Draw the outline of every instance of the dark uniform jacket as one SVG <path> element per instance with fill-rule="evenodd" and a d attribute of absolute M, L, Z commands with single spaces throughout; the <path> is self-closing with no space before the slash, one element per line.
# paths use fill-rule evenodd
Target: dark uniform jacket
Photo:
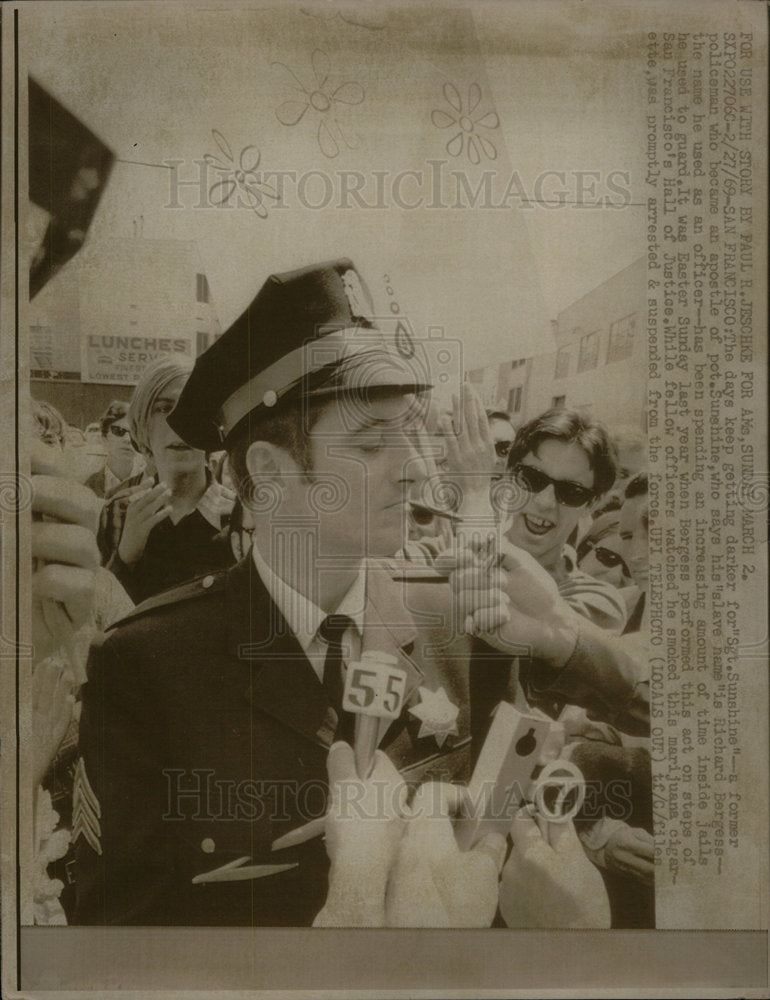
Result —
<path fill-rule="evenodd" d="M 146 602 L 92 650 L 83 700 L 73 822 L 78 861 L 76 923 L 168 925 L 309 925 L 326 899 L 328 861 L 321 837 L 293 848 L 271 853 L 273 839 L 325 813 L 327 797 L 326 755 L 336 728 L 336 715 L 313 668 L 272 601 L 249 556 L 227 572 L 205 577 Z M 392 580 L 392 568 L 381 566 L 368 572 L 363 648 L 395 653 L 408 676 L 408 706 L 418 706 L 441 688 L 460 713 L 450 727 L 445 714 L 431 725 L 406 710 L 396 722 L 382 724 L 382 746 L 408 779 L 467 780 L 469 758 L 468 645 L 464 637 L 452 637 L 447 588 L 441 584 L 410 584 L 408 592 Z M 298 862 L 297 868 L 267 877 L 208 881 L 215 869 Z"/>

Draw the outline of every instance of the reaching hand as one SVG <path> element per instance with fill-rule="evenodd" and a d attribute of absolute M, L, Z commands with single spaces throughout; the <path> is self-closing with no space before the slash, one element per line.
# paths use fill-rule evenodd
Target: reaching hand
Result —
<path fill-rule="evenodd" d="M 314 921 L 314 926 L 416 926 L 441 927 L 490 926 L 496 910 L 499 872 L 505 850 L 504 838 L 492 834 L 473 850 L 462 854 L 457 846 L 449 816 L 460 808 L 460 791 L 453 786 L 432 783 L 419 787 L 411 807 L 406 806 L 407 786 L 387 757 L 378 750 L 372 775 L 365 781 L 357 777 L 352 749 L 345 743 L 336 743 L 330 751 L 328 763 L 331 799 L 325 827 L 327 851 L 331 860 L 330 885 L 326 903 Z"/>
<path fill-rule="evenodd" d="M 399 773 L 382 751 L 376 751 L 373 771 L 366 781 L 357 776 L 352 748 L 347 743 L 337 742 L 330 749 L 327 764 L 331 796 L 325 824 L 326 846 L 331 865 L 327 902 L 314 921 L 314 926 L 382 926 L 385 921 L 385 895 L 388 878 L 403 830 L 407 788 Z"/>
<path fill-rule="evenodd" d="M 493 632 L 510 619 L 510 600 L 507 593 L 509 583 L 507 574 L 499 568 L 488 568 L 477 553 L 467 547 L 458 549 L 456 555 L 447 554 L 436 561 L 437 567 L 450 569 L 450 582 L 454 596 L 454 606 L 460 631 L 472 632 Z"/>
<path fill-rule="evenodd" d="M 393 927 L 489 927 L 497 910 L 499 873 L 505 853 L 505 839 L 498 834 L 489 834 L 472 851 L 459 851 L 449 816 L 459 811 L 460 793 L 455 786 L 430 782 L 420 787 L 415 795 L 388 888 L 386 908 L 387 925 Z"/>
<path fill-rule="evenodd" d="M 654 838 L 644 829 L 631 827 L 624 823 L 611 834 L 604 848 L 604 860 L 607 868 L 632 877 L 647 884 L 652 884 L 654 880 Z"/>
<path fill-rule="evenodd" d="M 33 788 L 40 785 L 67 731 L 73 712 L 74 700 L 71 683 L 61 663 L 52 658 L 38 663 L 33 670 L 32 687 Z"/>
<path fill-rule="evenodd" d="M 450 580 L 455 596 L 455 602 L 465 631 L 477 634 L 496 649 L 513 655 L 532 655 L 551 660 L 557 665 L 563 665 L 573 648 L 576 637 L 575 615 L 561 598 L 555 582 L 530 554 L 505 541 L 500 543 L 497 569 L 487 570 L 479 564 L 478 557 L 466 549 L 459 553 Z"/>
<path fill-rule="evenodd" d="M 507 576 L 509 582 L 508 593 L 513 605 L 519 613 L 537 618 L 548 618 L 557 613 L 562 602 L 555 582 L 548 572 L 527 552 L 506 541 L 501 546 L 501 555 L 500 564 Z"/>
<path fill-rule="evenodd" d="M 325 830 L 327 851 L 333 866 L 341 862 L 349 863 L 360 858 L 369 866 L 387 871 L 393 862 L 402 832 L 407 793 L 407 786 L 389 758 L 380 750 L 375 753 L 374 766 L 367 780 L 358 777 L 352 748 L 346 742 L 336 742 L 330 750 L 327 763 L 331 795 Z"/>
<path fill-rule="evenodd" d="M 95 536 L 101 504 L 90 489 L 73 482 L 49 475 L 33 475 L 31 546 L 33 561 L 32 590 L 32 634 L 35 662 L 39 662 L 72 638 L 75 631 L 92 618 L 95 578 L 94 570 L 100 565 Z"/>
<path fill-rule="evenodd" d="M 130 495 L 117 554 L 126 566 L 133 566 L 142 556 L 151 530 L 159 523 L 171 514 L 172 509 L 168 502 L 170 491 L 164 483 L 159 483 L 151 488 L 142 485 Z"/>
<path fill-rule="evenodd" d="M 508 927 L 533 929 L 542 928 L 610 928 L 609 901 L 600 872 L 587 858 L 571 822 L 558 824 L 533 819 L 531 806 L 519 811 L 512 825 L 513 850 L 503 872 L 499 902 L 502 915 Z"/>

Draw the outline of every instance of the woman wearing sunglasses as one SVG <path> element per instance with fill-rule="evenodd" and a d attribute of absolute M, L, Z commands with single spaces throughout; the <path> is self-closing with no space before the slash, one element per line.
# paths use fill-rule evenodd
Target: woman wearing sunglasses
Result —
<path fill-rule="evenodd" d="M 652 817 L 650 791 L 648 654 L 643 638 L 617 634 L 626 626 L 626 605 L 616 587 L 575 567 L 576 558 L 567 543 L 581 520 L 614 484 L 616 452 L 601 425 L 571 410 L 551 410 L 520 428 L 508 458 L 509 515 L 499 563 L 483 594 L 470 569 L 464 578 L 461 568 L 453 581 L 461 609 L 468 606 L 470 586 L 477 588 L 472 600 L 482 611 L 474 611 L 468 624 L 475 635 L 470 683 L 473 712 L 479 724 L 473 736 L 480 747 L 492 712 L 501 698 L 542 711 L 561 722 L 570 738 L 569 755 L 598 794 L 589 811 L 579 816 L 580 838 L 598 866 L 605 869 L 614 926 L 654 926 Z M 617 572 L 625 560 L 607 546 L 592 545 L 597 566 Z M 622 817 L 603 792 L 615 783 L 628 790 Z M 619 513 L 614 511 L 612 530 L 618 533 Z"/>
<path fill-rule="evenodd" d="M 529 553 L 554 579 L 562 596 L 572 608 L 602 627 L 614 631 L 622 630 L 626 617 L 626 606 L 614 583 L 576 567 L 576 557 L 568 542 L 576 531 L 581 520 L 613 485 L 616 469 L 615 453 L 609 436 L 602 425 L 575 411 L 554 408 L 521 427 L 508 454 L 507 473 L 513 492 L 507 498 L 511 510 L 506 536 L 511 543 Z"/>
<path fill-rule="evenodd" d="M 102 443 L 106 453 L 106 461 L 104 467 L 96 472 L 87 479 L 85 484 L 99 497 L 109 499 L 126 479 L 136 475 L 142 470 L 144 463 L 133 447 L 128 425 L 128 403 L 113 400 L 99 421 Z"/>
<path fill-rule="evenodd" d="M 633 581 L 622 554 L 622 544 L 619 533 L 620 505 L 611 510 L 596 517 L 577 547 L 577 560 L 580 568 L 596 578 L 604 580 L 621 590 L 630 586 Z"/>

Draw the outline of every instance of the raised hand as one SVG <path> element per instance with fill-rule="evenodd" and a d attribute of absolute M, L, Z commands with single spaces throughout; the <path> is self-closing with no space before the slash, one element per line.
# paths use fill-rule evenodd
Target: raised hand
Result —
<path fill-rule="evenodd" d="M 406 805 L 407 785 L 382 751 L 377 751 L 374 770 L 366 781 L 357 777 L 352 749 L 345 743 L 336 743 L 330 751 L 328 763 L 331 797 L 325 825 L 326 845 L 331 863 L 329 890 L 326 903 L 314 921 L 314 926 L 376 926 L 477 927 L 490 926 L 497 908 L 499 873 L 505 851 L 505 839 L 493 833 L 468 853 L 459 851 L 449 817 L 460 810 L 461 791 L 454 786 L 431 783 L 419 787 L 410 807 Z"/>
<path fill-rule="evenodd" d="M 491 475 L 495 465 L 495 454 L 485 410 L 477 393 L 470 382 L 464 382 L 459 394 L 453 395 L 451 414 L 443 414 L 438 421 L 438 429 L 443 438 L 446 450 L 448 471 L 462 475 L 461 483 L 466 491 L 478 487 L 488 493 Z"/>
<path fill-rule="evenodd" d="M 126 566 L 133 566 L 142 556 L 151 530 L 159 523 L 171 514 L 172 509 L 168 502 L 171 490 L 162 482 L 150 488 L 141 489 L 130 495 L 117 554 Z"/>
<path fill-rule="evenodd" d="M 60 661 L 54 657 L 38 663 L 33 670 L 32 687 L 33 786 L 40 785 L 66 733 L 73 713 L 74 701 L 71 683 Z"/>
<path fill-rule="evenodd" d="M 654 880 L 654 837 L 642 828 L 633 828 L 624 823 L 611 833 L 604 848 L 604 860 L 607 868 L 632 877 L 647 884 L 652 884 Z"/>
<path fill-rule="evenodd" d="M 571 822 L 556 824 L 534 819 L 532 806 L 520 810 L 512 824 L 513 849 L 503 871 L 499 900 L 501 914 L 509 927 L 534 929 L 587 928 L 597 929 L 610 927 L 610 907 L 603 880 L 597 868 L 588 860 Z"/>
<path fill-rule="evenodd" d="M 331 864 L 329 887 L 326 903 L 315 919 L 314 926 L 383 926 L 385 922 L 385 894 L 388 879 L 403 831 L 407 789 L 398 771 L 382 751 L 376 751 L 372 774 L 365 780 L 358 778 L 352 749 L 347 743 L 337 742 L 330 749 L 327 764 L 331 797 L 325 825 L 326 845 Z"/>
<path fill-rule="evenodd" d="M 498 906 L 498 878 L 505 852 L 505 839 L 498 834 L 490 834 L 470 851 L 460 852 L 453 832 L 450 816 L 460 811 L 461 791 L 455 786 L 435 782 L 420 786 L 415 795 L 388 887 L 386 910 L 386 925 L 393 927 L 489 927 L 493 920 Z"/>
<path fill-rule="evenodd" d="M 35 474 L 40 467 L 33 466 L 33 499 L 32 503 L 31 548 L 33 560 L 32 589 L 32 634 L 35 662 L 39 662 L 73 637 L 75 632 L 90 619 L 93 613 L 95 570 L 99 564 L 99 556 L 95 535 L 101 504 L 92 491 L 81 485 L 55 476 Z"/>

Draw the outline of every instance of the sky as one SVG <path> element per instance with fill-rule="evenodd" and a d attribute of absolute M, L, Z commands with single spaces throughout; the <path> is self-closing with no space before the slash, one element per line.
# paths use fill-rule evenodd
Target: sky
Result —
<path fill-rule="evenodd" d="M 427 4 L 396 8 L 364 5 L 129 4 L 25 4 L 20 11 L 21 52 L 31 74 L 114 150 L 117 161 L 90 232 L 89 249 L 114 236 L 196 240 L 223 329 L 241 313 L 268 274 L 336 256 L 351 256 L 368 279 L 379 310 L 408 316 L 416 333 L 439 328 L 463 341 L 468 368 L 551 348 L 551 319 L 572 302 L 644 254 L 643 24 L 622 9 L 546 3 L 534 10 L 519 3 Z M 283 176 L 283 206 L 275 205 L 276 176 Z M 40 227 L 32 217 L 27 231 L 31 248 Z"/>

